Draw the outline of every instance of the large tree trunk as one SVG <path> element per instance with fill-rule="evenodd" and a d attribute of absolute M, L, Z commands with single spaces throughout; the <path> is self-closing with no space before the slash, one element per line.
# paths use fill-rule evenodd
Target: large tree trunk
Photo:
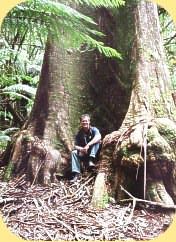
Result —
<path fill-rule="evenodd" d="M 90 113 L 92 123 L 99 127 L 103 135 L 113 130 L 121 124 L 124 114 L 119 118 L 120 111 L 118 108 L 118 103 L 116 95 L 118 94 L 118 101 L 120 97 L 121 90 L 125 91 L 124 87 L 118 87 L 115 73 L 117 68 L 115 62 L 110 60 L 105 60 L 105 57 L 101 57 L 97 52 L 85 52 L 83 46 L 80 53 L 69 49 L 64 49 L 60 43 L 56 43 L 48 40 L 46 47 L 41 74 L 34 104 L 29 120 L 25 124 L 21 132 L 15 138 L 15 143 L 11 158 L 12 162 L 8 167 L 15 168 L 15 173 L 26 172 L 30 181 L 33 183 L 39 182 L 43 184 L 48 184 L 54 180 L 54 173 L 63 174 L 68 167 L 69 158 L 70 152 L 73 146 L 73 138 L 78 128 L 80 115 L 83 113 Z M 106 16 L 108 22 L 112 25 L 110 16 Z M 114 119 L 112 120 L 111 115 L 112 111 L 114 114 Z M 91 9 L 92 17 L 96 13 Z M 112 40 L 106 42 L 111 45 Z M 109 73 L 114 73 L 113 78 Z M 89 10 L 87 9 L 83 9 L 87 13 Z M 109 14 L 105 10 L 101 12 Z M 99 24 L 103 23 L 99 18 Z M 99 65 L 100 62 L 104 65 Z"/>
<path fill-rule="evenodd" d="M 173 205 L 176 200 L 176 179 L 175 175 L 176 167 L 176 152 L 175 148 L 176 136 L 176 125 L 173 120 L 174 110 L 173 102 L 169 87 L 170 80 L 167 68 L 165 62 L 165 57 L 159 27 L 159 22 L 157 10 L 157 6 L 153 3 L 142 1 L 135 3 L 128 1 L 127 6 L 118 15 L 116 21 L 121 21 L 123 24 L 123 36 L 126 36 L 128 41 L 134 38 L 132 42 L 128 42 L 128 47 L 131 48 L 131 63 L 128 67 L 125 62 L 125 68 L 130 70 L 133 79 L 131 97 L 128 110 L 121 126 L 118 130 L 106 136 L 103 141 L 103 145 L 100 160 L 101 160 L 99 172 L 97 176 L 92 200 L 92 204 L 96 206 L 102 206 L 103 197 L 107 195 L 113 196 L 118 200 L 122 199 L 125 195 L 121 188 L 121 186 L 136 196 L 166 204 Z M 119 37 L 119 45 L 124 47 L 124 44 Z M 101 190 L 99 186 L 99 180 L 101 180 Z M 126 18 L 132 22 L 127 21 L 124 27 Z M 132 36 L 128 40 L 129 32 Z M 117 34 L 122 30 L 118 29 Z M 101 191 L 104 186 L 104 193 Z"/>
<path fill-rule="evenodd" d="M 8 169 L 15 168 L 15 173 L 26 172 L 31 183 L 38 182 L 46 185 L 53 181 L 55 172 L 61 174 L 68 165 L 70 151 L 73 145 L 73 137 L 78 127 L 80 114 L 88 112 L 92 117 L 92 122 L 96 124 L 104 134 L 111 133 L 104 138 L 100 161 L 99 173 L 96 180 L 92 202 L 93 205 L 102 205 L 107 193 L 118 200 L 125 196 L 120 189 L 121 185 L 133 194 L 170 204 L 176 200 L 175 177 L 175 123 L 171 121 L 172 117 L 172 100 L 169 90 L 169 76 L 165 65 L 163 48 L 159 32 L 159 26 L 156 6 L 151 3 L 142 1 L 138 4 L 130 2 L 123 10 L 119 10 L 114 16 L 108 11 L 103 9 L 97 14 L 100 27 L 107 33 L 106 43 L 119 49 L 123 55 L 123 61 L 118 63 L 112 60 L 107 60 L 95 52 L 79 53 L 64 49 L 58 44 L 48 41 L 46 48 L 40 80 L 33 109 L 30 118 L 16 138 Z"/>
<path fill-rule="evenodd" d="M 69 166 L 69 156 L 73 146 L 73 137 L 79 124 L 79 119 L 81 112 L 88 112 L 92 109 L 91 105 L 86 105 L 87 101 L 91 100 L 89 93 L 89 86 L 85 78 L 87 78 L 87 73 L 90 77 L 89 69 L 92 62 L 91 58 L 81 58 L 81 55 L 76 52 L 64 49 L 60 44 L 50 40 L 48 40 L 46 47 L 41 74 L 34 104 L 29 120 L 27 121 L 15 140 L 14 148 L 12 154 L 10 167 L 14 168 L 16 175 L 20 172 L 26 172 L 29 179 L 32 183 L 37 183 L 48 184 L 54 181 L 54 173 L 58 173 L 62 176 Z"/>

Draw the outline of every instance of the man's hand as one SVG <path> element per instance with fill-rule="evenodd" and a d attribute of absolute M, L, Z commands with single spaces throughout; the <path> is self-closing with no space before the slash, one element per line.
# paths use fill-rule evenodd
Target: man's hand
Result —
<path fill-rule="evenodd" d="M 87 154 L 88 153 L 89 145 L 88 144 L 84 147 L 80 147 L 79 150 L 82 154 Z"/>
<path fill-rule="evenodd" d="M 88 152 L 88 150 L 90 146 L 89 145 L 88 143 L 84 148 L 83 146 L 83 151 L 86 155 Z"/>
<path fill-rule="evenodd" d="M 80 153 L 80 155 L 86 155 L 88 153 L 89 145 L 84 146 L 86 147 L 76 146 L 75 147 Z"/>
<path fill-rule="evenodd" d="M 77 146 L 74 147 L 82 154 L 82 155 L 87 154 L 90 147 L 90 146 L 88 143 L 87 145 L 83 147 Z"/>

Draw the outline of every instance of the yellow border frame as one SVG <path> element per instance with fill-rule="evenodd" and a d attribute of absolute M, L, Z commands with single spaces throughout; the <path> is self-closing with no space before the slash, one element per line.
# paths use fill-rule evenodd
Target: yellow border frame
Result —
<path fill-rule="evenodd" d="M 26 241 L 13 234 L 6 226 L 1 219 L 0 222 L 0 242 L 8 242 L 6 241 L 15 242 L 19 242 Z M 160 242 L 173 241 L 176 236 L 176 220 L 175 217 L 173 222 L 168 229 L 164 233 L 160 235 L 156 238 L 151 241 L 154 242 Z M 166 9 L 176 23 L 176 1 L 174 0 L 150 0 L 156 3 Z M 5 4 L 1 2 L 0 5 L 0 24 L 1 24 L 3 19 L 6 15 L 10 9 L 11 9 L 16 5 L 22 2 L 24 2 L 24 0 L 6 0 Z"/>

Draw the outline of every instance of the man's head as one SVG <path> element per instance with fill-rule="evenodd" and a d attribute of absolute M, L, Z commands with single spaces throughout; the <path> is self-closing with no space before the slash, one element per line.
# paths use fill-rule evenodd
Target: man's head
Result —
<path fill-rule="evenodd" d="M 81 114 L 80 121 L 81 127 L 86 131 L 88 131 L 90 127 L 90 118 L 89 114 L 83 114 L 82 116 Z"/>

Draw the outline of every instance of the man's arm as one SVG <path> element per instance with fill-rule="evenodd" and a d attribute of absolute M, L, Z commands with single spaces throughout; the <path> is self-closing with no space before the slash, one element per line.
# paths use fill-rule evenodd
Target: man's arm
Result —
<path fill-rule="evenodd" d="M 82 151 L 83 149 L 83 147 L 76 145 L 75 144 L 75 149 L 79 151 Z"/>
<path fill-rule="evenodd" d="M 83 147 L 76 145 L 75 144 L 75 149 L 79 151 L 83 151 L 84 153 L 84 150 L 88 150 L 91 145 L 98 143 L 101 141 L 101 134 L 96 134 L 92 140 L 90 141 L 88 142 L 90 143 L 85 144 L 87 145 Z"/>
<path fill-rule="evenodd" d="M 79 143 L 78 141 L 78 137 L 77 135 L 76 140 L 75 149 L 86 154 L 88 151 L 88 150 L 90 147 L 91 146 L 95 144 L 100 142 L 101 140 L 101 135 L 99 131 L 95 126 L 94 128 L 95 136 L 94 136 L 92 140 L 91 140 L 83 147 L 79 146 L 78 143 Z"/>
<path fill-rule="evenodd" d="M 88 144 L 86 146 L 88 145 L 89 147 L 94 144 L 99 143 L 101 140 L 101 134 L 99 133 L 100 134 L 96 134 L 92 140 L 88 142 Z"/>
<path fill-rule="evenodd" d="M 95 134 L 95 135 L 92 140 L 89 141 L 84 148 L 85 151 L 87 152 L 90 146 L 94 145 L 95 144 L 100 142 L 101 140 L 101 135 L 98 129 L 96 128 L 94 128 Z"/>

